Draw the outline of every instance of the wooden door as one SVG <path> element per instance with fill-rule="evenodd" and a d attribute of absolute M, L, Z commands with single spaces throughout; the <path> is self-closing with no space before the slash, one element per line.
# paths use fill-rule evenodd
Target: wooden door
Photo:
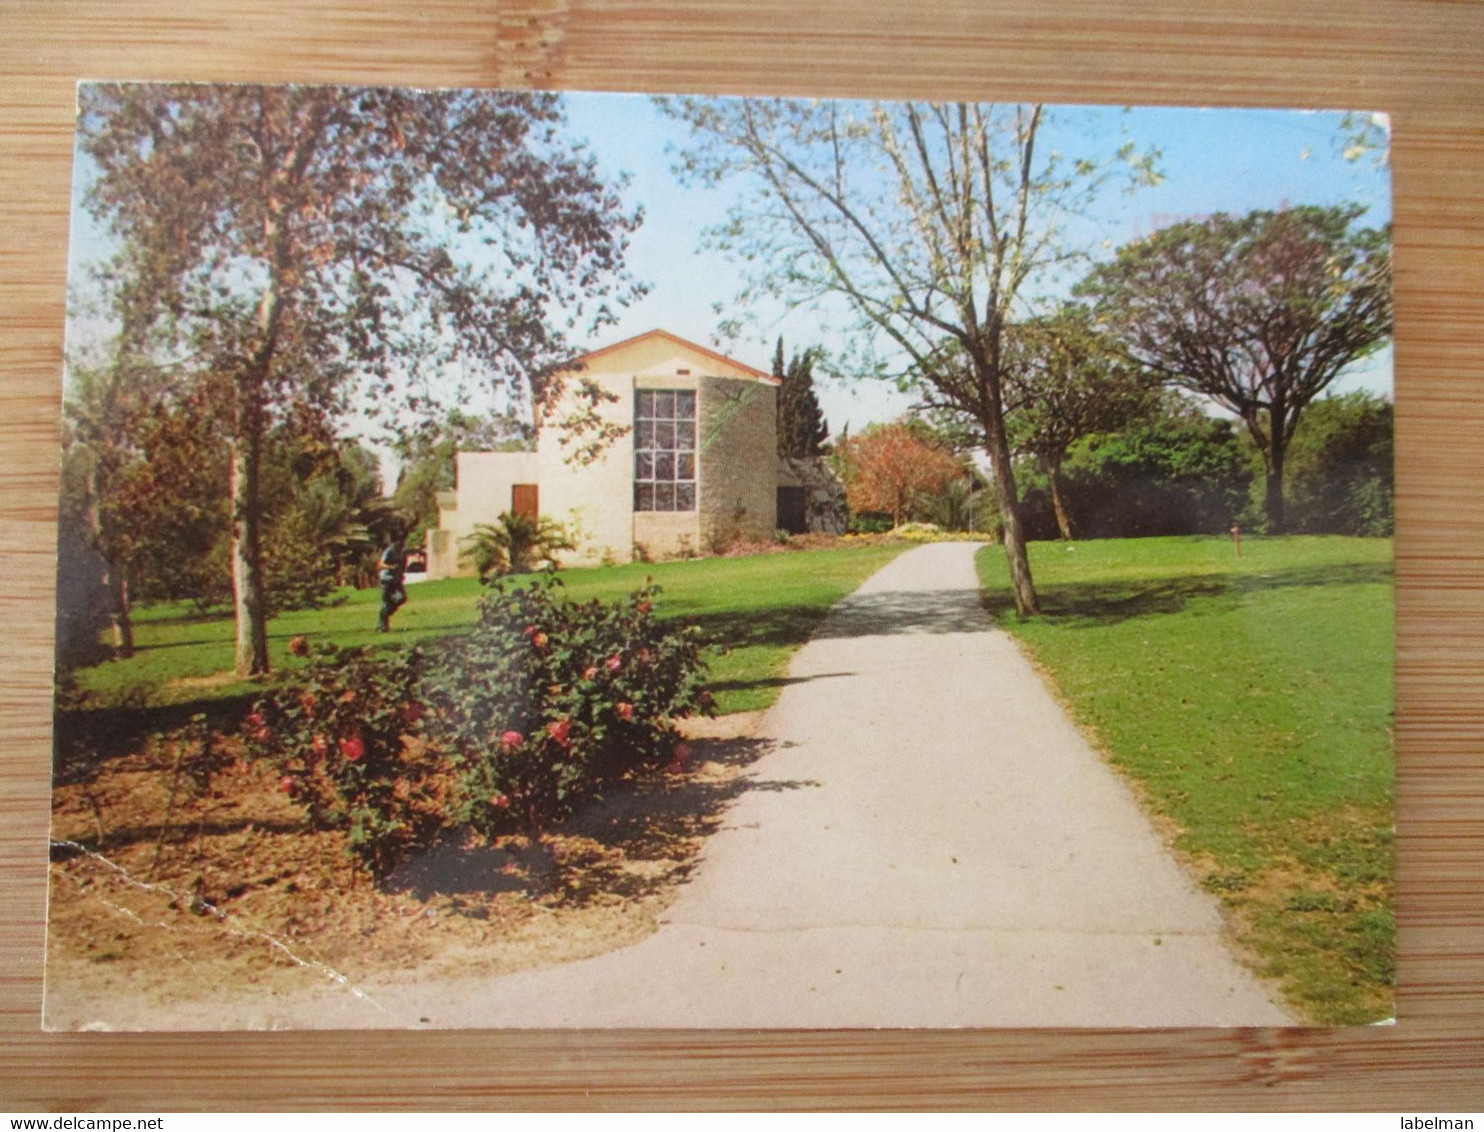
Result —
<path fill-rule="evenodd" d="M 514 484 L 512 488 L 512 514 L 533 520 L 538 517 L 539 511 L 538 499 L 539 495 L 537 484 Z"/>

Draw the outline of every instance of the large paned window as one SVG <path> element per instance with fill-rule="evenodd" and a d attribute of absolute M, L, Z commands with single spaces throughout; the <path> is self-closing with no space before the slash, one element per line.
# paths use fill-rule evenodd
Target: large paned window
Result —
<path fill-rule="evenodd" d="M 693 511 L 696 507 L 696 392 L 688 390 L 672 391 L 642 390 L 636 393 L 635 438 L 635 511 Z"/>

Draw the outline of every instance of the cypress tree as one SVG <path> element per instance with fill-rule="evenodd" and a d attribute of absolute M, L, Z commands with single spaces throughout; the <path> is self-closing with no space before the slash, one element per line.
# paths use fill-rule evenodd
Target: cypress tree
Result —
<path fill-rule="evenodd" d="M 777 424 L 778 454 L 785 457 L 812 458 L 821 455 L 829 430 L 813 388 L 812 370 L 815 354 L 811 349 L 794 355 L 785 370 L 783 342 L 780 336 L 775 353 L 773 373 L 781 380 L 777 401 Z"/>

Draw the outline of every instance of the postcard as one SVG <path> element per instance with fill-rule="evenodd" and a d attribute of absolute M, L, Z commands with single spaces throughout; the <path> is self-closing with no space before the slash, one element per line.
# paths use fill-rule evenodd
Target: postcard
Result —
<path fill-rule="evenodd" d="M 45 1024 L 53 1030 L 245 1030 L 315 1028 L 879 1028 L 1325 1026 L 1394 1019 L 1393 499 L 1389 119 L 1379 113 L 288 86 L 94 83 L 79 87 L 59 533 L 56 718 Z"/>

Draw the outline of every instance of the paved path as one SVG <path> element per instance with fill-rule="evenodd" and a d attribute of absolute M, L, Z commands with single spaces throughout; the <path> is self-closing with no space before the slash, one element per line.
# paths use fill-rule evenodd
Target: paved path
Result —
<path fill-rule="evenodd" d="M 979 604 L 971 544 L 927 544 L 896 559 L 837 607 L 791 666 L 793 681 L 761 724 L 774 748 L 749 770 L 754 786 L 735 803 L 659 932 L 636 945 L 594 959 L 482 981 L 367 989 L 389 1014 L 345 1001 L 312 1024 L 329 1025 L 754 1027 L 1279 1025 L 1292 1022 L 1261 984 L 1235 963 L 1219 939 L 1219 912 L 1174 863 L 1125 786 L 1091 750 L 1006 634 L 991 627 Z"/>
<path fill-rule="evenodd" d="M 735 802 L 659 932 L 636 945 L 583 961 L 491 979 L 363 985 L 365 997 L 343 990 L 257 1000 L 239 1024 L 257 1027 L 899 1027 L 1279 1025 L 1292 1021 L 1222 946 L 1217 908 L 1177 867 L 1122 782 L 1087 745 L 1007 635 L 991 626 L 979 603 L 972 544 L 928 544 L 900 556 L 833 611 L 790 668 L 792 680 L 760 727 L 773 749 L 750 767 L 751 787 Z M 186 1010 L 177 1025 L 214 1028 L 224 1021 L 204 1002 L 200 1018 Z"/>

